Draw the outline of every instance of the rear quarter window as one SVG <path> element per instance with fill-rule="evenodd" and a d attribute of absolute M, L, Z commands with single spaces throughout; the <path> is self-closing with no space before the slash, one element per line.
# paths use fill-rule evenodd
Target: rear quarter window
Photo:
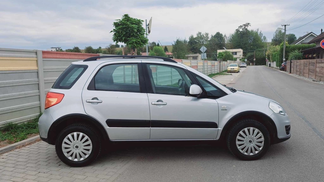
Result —
<path fill-rule="evenodd" d="M 76 82 L 81 76 L 87 68 L 89 66 L 83 65 L 70 65 L 58 78 L 54 84 L 52 88 L 59 89 L 70 89 Z"/>

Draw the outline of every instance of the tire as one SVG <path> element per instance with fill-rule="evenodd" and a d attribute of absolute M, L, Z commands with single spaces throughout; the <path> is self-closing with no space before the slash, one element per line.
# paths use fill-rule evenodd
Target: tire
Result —
<path fill-rule="evenodd" d="M 92 162 L 99 156 L 101 149 L 101 143 L 99 138 L 96 134 L 96 132 L 88 126 L 82 125 L 73 124 L 65 128 L 59 135 L 57 140 L 55 144 L 56 152 L 61 161 L 70 166 L 75 167 L 80 167 L 88 165 Z"/>
<path fill-rule="evenodd" d="M 261 158 L 267 151 L 270 145 L 270 138 L 269 133 L 265 126 L 259 122 L 254 120 L 242 120 L 237 123 L 229 132 L 227 139 L 227 146 L 230 152 L 236 157 L 242 160 L 255 160 Z"/>

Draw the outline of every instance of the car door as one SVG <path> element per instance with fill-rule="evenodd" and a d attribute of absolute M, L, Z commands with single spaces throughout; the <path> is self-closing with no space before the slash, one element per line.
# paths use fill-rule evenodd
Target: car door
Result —
<path fill-rule="evenodd" d="M 140 75 L 141 73 L 140 64 L 134 63 L 130 63 L 128 64 L 111 64 L 103 66 L 99 69 L 91 81 L 88 87 L 83 91 L 82 98 L 86 113 L 100 121 L 105 127 L 108 133 L 110 140 L 148 140 L 150 132 L 150 123 L 149 108 L 147 94 L 143 92 L 143 86 L 144 82 Z"/>
<path fill-rule="evenodd" d="M 152 140 L 185 140 L 208 139 L 215 139 L 218 129 L 217 130 L 218 116 L 218 104 L 215 99 L 199 98 L 188 95 L 190 86 L 193 82 L 184 69 L 177 67 L 168 65 L 150 64 L 146 64 L 145 68 L 147 69 L 148 75 L 152 89 L 152 93 L 148 93 L 148 97 L 150 106 L 151 124 L 151 134 L 150 136 Z"/>

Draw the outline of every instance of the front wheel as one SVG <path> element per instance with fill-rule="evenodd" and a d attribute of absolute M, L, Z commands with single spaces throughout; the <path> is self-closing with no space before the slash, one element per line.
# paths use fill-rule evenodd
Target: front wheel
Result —
<path fill-rule="evenodd" d="M 84 125 L 71 125 L 66 128 L 60 133 L 55 145 L 57 154 L 61 161 L 70 166 L 77 167 L 85 166 L 89 164 L 95 160 L 99 154 L 101 149 L 100 140 L 96 134 L 93 129 Z"/>
<path fill-rule="evenodd" d="M 262 124 L 254 120 L 242 120 L 235 125 L 230 131 L 227 138 L 227 144 L 228 148 L 233 155 L 242 160 L 255 160 L 261 158 L 267 151 L 270 145 L 270 140 L 269 133 L 266 127 Z"/>

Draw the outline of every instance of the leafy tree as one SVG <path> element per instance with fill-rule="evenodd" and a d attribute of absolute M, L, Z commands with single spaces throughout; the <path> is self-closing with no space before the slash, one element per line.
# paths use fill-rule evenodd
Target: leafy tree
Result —
<path fill-rule="evenodd" d="M 192 35 L 189 37 L 188 45 L 189 51 L 192 53 L 198 53 L 201 51 L 199 50 L 201 46 L 198 42 L 197 38 Z"/>
<path fill-rule="evenodd" d="M 122 50 L 117 50 L 116 53 L 118 55 L 122 55 Z"/>
<path fill-rule="evenodd" d="M 266 43 L 266 38 L 262 33 L 262 32 L 257 29 L 258 30 L 249 30 L 248 28 L 250 25 L 250 23 L 246 23 L 246 24 L 241 25 L 235 30 L 234 34 L 231 35 L 229 39 L 229 42 L 232 44 L 233 48 L 239 48 L 243 49 L 243 53 L 245 54 L 249 51 L 258 49 L 263 48 L 266 46 L 265 41 Z"/>
<path fill-rule="evenodd" d="M 219 32 L 218 31 L 215 35 L 211 36 L 211 37 L 208 44 L 207 45 L 207 55 L 209 55 L 209 57 L 217 53 L 217 50 L 222 49 L 223 49 L 224 46 L 225 48 L 225 39 L 223 35 Z"/>
<path fill-rule="evenodd" d="M 130 17 L 128 14 L 124 14 L 122 18 L 113 23 L 114 29 L 109 33 L 113 33 L 113 41 L 117 43 L 120 42 L 124 43 L 129 47 L 133 49 L 141 47 L 147 44 L 148 40 L 145 36 L 145 30 L 142 25 L 143 24 L 143 20 L 138 19 Z"/>
<path fill-rule="evenodd" d="M 186 59 L 186 55 L 189 53 L 188 48 L 188 42 L 186 40 L 182 40 L 178 39 L 174 42 L 172 52 L 175 58 L 182 59 Z"/>
<path fill-rule="evenodd" d="M 86 52 L 84 53 L 95 53 L 95 50 L 91 47 L 93 46 L 89 46 L 87 47 L 86 47 L 84 51 Z"/>
<path fill-rule="evenodd" d="M 105 48 L 105 54 L 116 54 L 116 45 L 110 44 L 109 46 Z"/>
<path fill-rule="evenodd" d="M 72 49 L 66 49 L 65 52 L 73 52 Z"/>
<path fill-rule="evenodd" d="M 156 56 L 167 57 L 162 47 L 158 46 L 156 46 L 152 49 L 154 50 L 150 52 L 149 55 L 150 56 Z"/>
<path fill-rule="evenodd" d="M 223 52 L 219 52 L 217 56 L 218 59 L 223 59 L 224 55 L 224 53 Z"/>
<path fill-rule="evenodd" d="M 80 48 L 75 46 L 74 48 L 73 46 L 72 52 L 81 52 Z"/>
<path fill-rule="evenodd" d="M 165 46 L 164 48 L 164 52 L 169 52 L 168 48 Z"/>
<path fill-rule="evenodd" d="M 157 46 L 156 42 L 152 42 L 148 45 L 150 45 L 149 48 L 151 50 L 153 50 L 154 47 Z"/>
<path fill-rule="evenodd" d="M 93 51 L 95 52 L 93 53 L 102 53 L 102 49 L 103 48 L 99 47 Z"/>
<path fill-rule="evenodd" d="M 196 36 L 196 39 L 201 46 L 207 44 L 209 40 L 209 34 L 208 33 L 204 33 L 204 34 L 200 32 L 198 32 Z"/>
<path fill-rule="evenodd" d="M 288 44 L 292 44 L 295 40 L 296 41 L 297 38 L 296 38 L 295 34 L 288 34 L 287 37 Z"/>
<path fill-rule="evenodd" d="M 234 60 L 234 57 L 232 53 L 228 51 L 224 51 L 223 54 L 224 54 L 223 59 L 223 61 Z"/>
<path fill-rule="evenodd" d="M 275 32 L 275 33 L 272 39 L 272 45 L 279 45 L 283 42 L 284 38 L 284 32 L 282 32 L 282 30 L 278 28 Z"/>

